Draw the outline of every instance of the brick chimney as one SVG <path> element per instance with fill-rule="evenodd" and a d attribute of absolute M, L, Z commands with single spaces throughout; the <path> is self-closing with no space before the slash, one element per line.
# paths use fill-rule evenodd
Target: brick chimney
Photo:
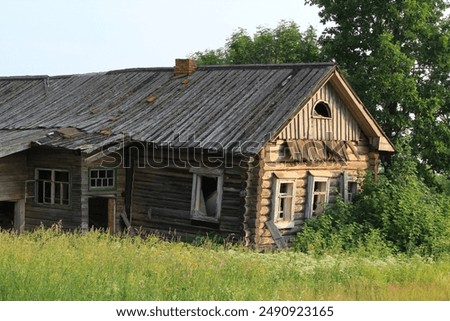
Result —
<path fill-rule="evenodd" d="M 197 67 L 196 62 L 192 59 L 176 59 L 176 63 L 174 69 L 174 73 L 176 76 L 183 75 L 189 75 L 195 72 Z"/>

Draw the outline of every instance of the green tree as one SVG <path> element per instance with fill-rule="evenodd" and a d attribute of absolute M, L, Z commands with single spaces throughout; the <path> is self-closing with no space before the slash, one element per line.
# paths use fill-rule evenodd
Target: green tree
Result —
<path fill-rule="evenodd" d="M 411 145 L 414 153 L 424 166 L 438 172 L 450 172 L 450 27 L 449 17 L 445 13 L 449 3 L 444 0 L 387 0 L 381 1 L 359 0 L 305 0 L 309 4 L 319 6 L 322 23 L 329 24 L 321 38 L 322 49 L 326 55 L 337 62 L 346 73 L 350 82 L 369 109 L 381 124 L 387 134 L 395 141 L 402 136 L 411 135 Z"/>
<path fill-rule="evenodd" d="M 192 55 L 192 58 L 196 59 L 198 64 L 202 65 L 219 64 L 267 64 L 286 63 L 315 62 L 324 60 L 318 42 L 318 38 L 315 29 L 310 26 L 303 32 L 300 31 L 300 27 L 294 21 L 281 21 L 275 29 L 259 26 L 252 38 L 245 29 L 240 28 L 230 36 L 225 45 L 225 49 L 209 50 L 197 52 Z"/>

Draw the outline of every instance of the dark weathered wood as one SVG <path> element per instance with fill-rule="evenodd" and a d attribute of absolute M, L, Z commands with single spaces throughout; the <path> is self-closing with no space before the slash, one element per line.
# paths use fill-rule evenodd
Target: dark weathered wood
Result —
<path fill-rule="evenodd" d="M 25 183 L 27 176 L 26 153 L 20 153 L 0 158 L 0 201 L 19 200 L 25 198 Z"/>

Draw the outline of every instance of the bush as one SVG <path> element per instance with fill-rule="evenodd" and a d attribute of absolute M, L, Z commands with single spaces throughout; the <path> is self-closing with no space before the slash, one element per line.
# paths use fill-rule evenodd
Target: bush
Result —
<path fill-rule="evenodd" d="M 375 182 L 372 175 L 367 175 L 363 185 L 363 190 L 356 198 L 353 204 L 345 203 L 339 198 L 335 205 L 329 206 L 322 217 L 311 219 L 306 222 L 304 227 L 297 237 L 295 246 L 298 251 L 319 253 L 332 252 L 362 252 L 383 255 L 400 252 L 410 255 L 417 254 L 427 256 L 440 256 L 450 252 L 450 196 L 436 192 L 429 187 L 418 177 L 416 164 L 407 153 L 398 153 L 394 158 L 389 171 Z"/>

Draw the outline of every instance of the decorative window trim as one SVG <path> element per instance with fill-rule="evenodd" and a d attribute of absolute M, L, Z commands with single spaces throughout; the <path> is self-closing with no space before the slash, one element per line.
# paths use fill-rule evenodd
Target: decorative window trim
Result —
<path fill-rule="evenodd" d="M 36 204 L 43 205 L 51 206 L 70 207 L 71 203 L 71 176 L 69 170 L 60 169 L 40 168 L 35 168 L 35 195 L 34 199 Z M 56 173 L 67 173 L 67 181 L 56 180 Z M 40 173 L 45 171 L 50 172 L 50 178 L 40 178 Z M 64 186 L 66 188 L 67 198 L 64 198 L 65 190 Z M 47 197 L 46 195 L 48 191 L 49 195 Z"/>
<path fill-rule="evenodd" d="M 318 100 L 320 101 L 315 102 L 314 107 L 313 105 L 311 117 L 314 118 L 327 120 L 331 120 L 332 118 L 332 114 L 331 109 L 329 103 L 323 100 Z M 326 108 L 326 112 L 329 116 L 322 115 L 321 113 L 316 110 L 316 108 L 321 104 Z"/>
<path fill-rule="evenodd" d="M 191 168 L 190 171 L 193 175 L 192 191 L 191 202 L 191 219 L 195 220 L 208 222 L 213 223 L 218 223 L 220 218 L 221 212 L 223 193 L 223 170 L 219 169 L 197 168 Z M 206 211 L 207 201 L 203 198 L 202 183 L 204 177 L 209 178 L 213 178 L 217 179 L 216 188 L 215 192 L 217 193 L 215 197 L 216 198 L 215 213 L 213 216 L 209 215 Z"/>
<path fill-rule="evenodd" d="M 348 172 L 344 171 L 341 176 L 340 187 L 340 193 L 342 197 L 344 202 L 352 202 L 354 198 L 354 197 L 358 192 L 358 182 L 356 177 L 350 176 L 349 176 Z"/>
<path fill-rule="evenodd" d="M 116 174 L 117 176 L 116 169 L 112 168 L 109 168 L 99 167 L 97 168 L 89 168 L 88 172 L 89 184 L 89 190 L 92 191 L 109 191 L 114 190 L 116 189 L 117 179 Z M 108 172 L 112 172 L 112 177 L 99 177 L 101 175 L 97 177 L 93 177 L 93 172 L 96 171 L 99 173 L 102 171 L 107 173 Z M 95 179 L 95 183 L 100 183 L 100 179 L 101 180 L 101 184 L 105 183 L 105 180 L 107 180 L 106 182 L 108 185 L 112 179 L 112 185 L 110 186 L 91 186 Z"/>
<path fill-rule="evenodd" d="M 305 218 L 310 218 L 314 216 L 320 215 L 321 213 L 316 214 L 318 215 L 313 215 L 314 209 L 314 196 L 320 195 L 324 196 L 323 204 L 323 208 L 329 201 L 330 178 L 325 176 L 314 176 L 311 172 L 308 176 L 307 189 L 307 200 L 305 208 Z M 325 183 L 325 191 L 315 191 L 314 189 L 316 183 Z"/>
<path fill-rule="evenodd" d="M 295 198 L 296 190 L 296 178 L 286 178 L 287 175 L 276 173 L 273 180 L 272 191 L 272 219 L 274 223 L 277 228 L 290 228 L 294 227 Z M 282 202 L 291 199 L 287 206 L 282 213 L 281 208 Z M 288 184 L 287 189 L 285 193 L 281 193 L 281 188 L 282 184 Z"/>

